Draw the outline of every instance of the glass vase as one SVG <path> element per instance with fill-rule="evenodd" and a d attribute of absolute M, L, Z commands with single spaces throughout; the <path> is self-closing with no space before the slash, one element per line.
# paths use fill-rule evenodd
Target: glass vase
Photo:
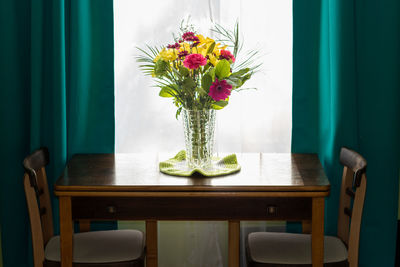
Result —
<path fill-rule="evenodd" d="M 207 110 L 190 110 L 182 109 L 183 121 L 183 125 L 185 138 L 186 152 L 186 158 L 189 168 L 204 168 L 211 165 L 211 159 L 213 155 L 214 140 L 215 118 L 215 110 L 211 109 Z"/>

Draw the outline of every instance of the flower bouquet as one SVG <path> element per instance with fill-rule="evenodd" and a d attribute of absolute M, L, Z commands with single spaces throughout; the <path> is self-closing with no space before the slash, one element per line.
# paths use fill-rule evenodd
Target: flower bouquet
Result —
<path fill-rule="evenodd" d="M 183 110 L 183 121 L 185 133 L 186 149 L 186 155 L 189 167 L 194 168 L 207 166 L 211 161 L 213 146 L 213 140 L 215 120 L 215 110 L 219 110 L 228 105 L 230 95 L 234 91 L 243 90 L 243 85 L 262 64 L 256 64 L 256 58 L 258 51 L 249 52 L 246 59 L 238 63 L 237 56 L 242 46 L 239 39 L 238 22 L 233 31 L 229 31 L 217 24 L 212 30 L 220 39 L 213 39 L 197 33 L 192 26 L 181 27 L 180 33 L 171 44 L 161 47 L 152 47 L 147 45 L 146 49 L 138 48 L 141 53 L 137 58 L 140 67 L 146 75 L 152 76 L 156 82 L 156 86 L 161 89 L 159 93 L 161 97 L 172 98 L 177 108 L 176 118 Z"/>

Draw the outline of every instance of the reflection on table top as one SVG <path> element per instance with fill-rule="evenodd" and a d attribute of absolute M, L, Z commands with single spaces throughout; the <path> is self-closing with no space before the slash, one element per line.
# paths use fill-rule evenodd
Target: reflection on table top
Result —
<path fill-rule="evenodd" d="M 73 156 L 55 186 L 56 191 L 82 190 L 87 191 L 100 191 L 112 187 L 112 191 L 225 191 L 279 191 L 328 191 L 330 186 L 327 178 L 316 154 L 245 153 L 237 154 L 238 162 L 241 166 L 241 171 L 235 174 L 210 178 L 197 176 L 187 177 L 170 176 L 159 172 L 159 162 L 172 157 L 174 155 L 162 154 L 153 154 L 133 153 L 131 154 L 78 154 Z"/>

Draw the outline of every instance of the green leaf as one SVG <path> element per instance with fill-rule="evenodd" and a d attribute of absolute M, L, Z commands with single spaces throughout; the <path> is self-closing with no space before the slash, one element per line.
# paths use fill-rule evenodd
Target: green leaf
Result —
<path fill-rule="evenodd" d="M 164 97 L 173 97 L 178 93 L 175 90 L 170 87 L 166 86 L 162 87 L 162 88 L 159 93 L 159 96 Z"/>
<path fill-rule="evenodd" d="M 202 87 L 198 87 L 197 90 L 198 91 L 200 95 L 204 96 L 208 95 L 208 92 L 204 89 Z"/>
<path fill-rule="evenodd" d="M 222 100 L 217 102 L 213 104 L 212 103 L 212 108 L 216 110 L 220 110 L 224 108 L 224 107 L 228 105 L 228 101 L 227 101 Z"/>
<path fill-rule="evenodd" d="M 211 63 L 207 63 L 204 67 L 203 72 L 207 71 L 212 65 Z"/>
<path fill-rule="evenodd" d="M 201 84 L 203 89 L 205 90 L 206 94 L 209 92 L 209 89 L 212 83 L 212 77 L 211 75 L 207 73 L 208 74 L 204 74 L 201 80 Z"/>
<path fill-rule="evenodd" d="M 212 79 L 213 82 L 215 79 L 215 68 L 213 67 L 214 68 L 210 68 L 207 72 L 206 74 L 210 75 Z"/>
<path fill-rule="evenodd" d="M 242 78 L 242 84 L 243 84 L 248 80 L 251 78 L 252 74 L 253 73 L 249 73 L 247 74 L 243 77 Z"/>
<path fill-rule="evenodd" d="M 177 120 L 182 110 L 182 107 L 179 107 L 177 110 L 176 114 L 176 118 Z"/>
<path fill-rule="evenodd" d="M 179 66 L 179 72 L 183 77 L 187 77 L 189 74 L 189 70 L 186 68 L 182 66 Z"/>
<path fill-rule="evenodd" d="M 214 41 L 209 47 L 207 50 L 207 54 L 212 53 L 214 49 L 216 44 L 215 43 Z"/>
<path fill-rule="evenodd" d="M 242 69 L 238 71 L 231 74 L 231 76 L 241 76 L 245 74 L 250 71 L 250 68 L 245 68 L 243 69 Z"/>
<path fill-rule="evenodd" d="M 230 65 L 228 61 L 224 59 L 222 60 L 220 60 L 215 68 L 215 74 L 217 75 L 218 79 L 223 79 L 229 76 L 230 72 Z"/>
<path fill-rule="evenodd" d="M 154 68 L 154 72 L 156 76 L 163 76 L 167 71 L 169 67 L 169 64 L 161 59 L 157 61 Z"/>
<path fill-rule="evenodd" d="M 226 79 L 228 83 L 232 85 L 234 88 L 238 88 L 243 85 L 243 83 L 240 77 L 235 77 L 231 75 L 232 76 L 230 76 Z"/>
<path fill-rule="evenodd" d="M 182 87 L 186 90 L 190 90 L 194 88 L 195 86 L 196 88 L 196 84 L 192 78 L 188 77 L 184 79 L 182 85 Z"/>

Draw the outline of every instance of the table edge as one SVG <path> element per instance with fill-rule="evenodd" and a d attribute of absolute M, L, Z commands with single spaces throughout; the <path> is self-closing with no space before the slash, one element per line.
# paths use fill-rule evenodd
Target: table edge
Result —
<path fill-rule="evenodd" d="M 54 191 L 55 195 L 59 197 L 179 197 L 213 197 L 218 198 L 233 197 L 237 198 L 238 197 L 326 197 L 330 195 L 330 191 L 285 191 L 245 192 L 246 191 L 238 192 L 214 192 L 183 192 L 171 191 L 167 192 L 153 191 L 135 191 L 137 192 L 122 191 L 118 192 L 114 191 Z"/>
<path fill-rule="evenodd" d="M 144 191 L 167 192 L 238 192 L 315 192 L 319 192 L 330 191 L 330 184 L 326 185 L 310 186 L 304 185 L 292 186 L 294 185 L 286 186 L 256 186 L 249 185 L 237 186 L 197 186 L 189 185 L 191 186 L 182 185 L 178 186 L 162 185 L 156 185 L 158 186 L 150 185 L 126 186 L 115 186 L 111 185 L 99 186 L 85 186 L 63 185 L 54 184 L 54 191 L 93 191 L 122 192 L 140 192 Z"/>

